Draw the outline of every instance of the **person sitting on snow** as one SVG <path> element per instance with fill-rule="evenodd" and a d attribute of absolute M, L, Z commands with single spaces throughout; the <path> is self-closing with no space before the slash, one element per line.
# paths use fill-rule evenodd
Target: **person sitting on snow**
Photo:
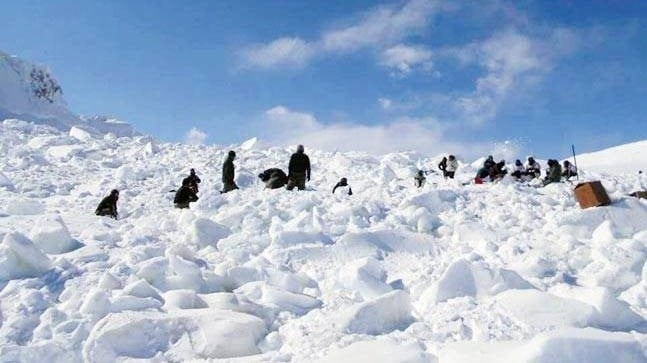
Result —
<path fill-rule="evenodd" d="M 189 181 L 189 186 L 197 195 L 198 191 L 198 184 L 201 183 L 201 179 L 196 175 L 195 170 L 196 169 L 191 168 L 190 171 L 190 175 L 186 178 L 185 179 Z"/>
<path fill-rule="evenodd" d="M 333 195 L 338 188 L 343 189 L 345 191 L 341 194 L 346 194 L 350 196 L 353 195 L 350 185 L 348 185 L 347 178 L 343 177 L 334 187 L 332 191 Z"/>
<path fill-rule="evenodd" d="M 571 177 L 576 176 L 578 175 L 577 170 L 577 168 L 571 163 L 567 160 L 566 159 L 563 163 L 563 171 L 562 176 L 568 179 Z"/>
<path fill-rule="evenodd" d="M 424 175 L 424 171 L 423 170 L 419 170 L 417 174 L 414 178 L 415 187 L 420 188 L 425 184 L 426 178 Z"/>
<path fill-rule="evenodd" d="M 485 161 L 484 162 L 483 167 L 487 170 L 489 171 L 492 167 L 494 167 L 496 163 L 494 160 L 492 155 L 489 155 Z"/>
<path fill-rule="evenodd" d="M 184 209 L 189 208 L 189 202 L 196 202 L 199 198 L 190 186 L 189 181 L 185 178 L 182 183 L 182 185 L 177 191 L 175 195 L 174 202 L 175 207 L 180 209 Z"/>
<path fill-rule="evenodd" d="M 530 156 L 529 158 L 528 156 L 528 162 L 526 166 L 526 168 L 525 175 L 529 176 L 532 178 L 537 178 L 541 176 L 541 168 L 539 163 L 535 161 L 534 157 Z"/>
<path fill-rule="evenodd" d="M 524 174 L 525 176 L 525 169 L 521 160 L 517 159 L 515 162 L 514 167 L 514 171 L 510 175 L 517 179 L 521 179 Z"/>
<path fill-rule="evenodd" d="M 507 173 L 507 170 L 505 164 L 505 160 L 501 160 L 500 162 L 494 164 L 494 165 L 490 170 L 490 177 L 492 181 L 494 181 L 498 179 L 502 179 Z"/>
<path fill-rule="evenodd" d="M 546 178 L 544 179 L 543 184 L 545 186 L 551 183 L 561 182 L 562 170 L 560 165 L 558 161 L 556 160 L 551 159 L 547 162 L 549 168 L 547 172 Z"/>
<path fill-rule="evenodd" d="M 109 216 L 115 219 L 118 219 L 117 203 L 119 196 L 119 191 L 115 189 L 111 191 L 110 195 L 103 198 L 96 209 L 95 214 L 99 216 Z"/>
<path fill-rule="evenodd" d="M 481 184 L 486 180 L 484 179 L 490 176 L 490 170 L 492 169 L 489 169 L 484 166 L 478 170 L 474 179 L 475 184 Z"/>
<path fill-rule="evenodd" d="M 453 179 L 458 168 L 458 163 L 454 155 L 449 155 L 444 173 L 444 177 Z"/>
<path fill-rule="evenodd" d="M 270 168 L 259 174 L 258 176 L 265 184 L 267 189 L 275 189 L 280 188 L 286 185 L 288 181 L 287 176 L 284 171 L 278 168 Z"/>

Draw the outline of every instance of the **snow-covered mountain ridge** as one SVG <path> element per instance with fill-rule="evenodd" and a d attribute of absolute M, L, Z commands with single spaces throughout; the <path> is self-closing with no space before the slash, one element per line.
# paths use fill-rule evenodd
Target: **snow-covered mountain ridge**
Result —
<path fill-rule="evenodd" d="M 88 117 L 80 117 L 70 110 L 63 96 L 63 89 L 47 67 L 33 64 L 27 61 L 0 51 L 0 119 L 15 118 L 49 125 L 61 130 L 66 131 L 75 126 L 82 128 L 91 133 L 100 134 L 113 133 L 118 136 L 133 136 L 137 134 L 129 124 L 102 116 Z"/>
<path fill-rule="evenodd" d="M 0 361 L 101 362 L 135 360 L 159 361 L 212 360 L 238 357 L 236 361 L 421 362 L 645 362 L 647 342 L 647 202 L 625 196 L 647 184 L 640 174 L 610 175 L 583 168 L 583 179 L 601 179 L 615 203 L 608 207 L 580 211 L 568 182 L 537 189 L 508 180 L 489 185 L 460 185 L 473 177 L 475 169 L 462 162 L 455 182 L 431 174 L 424 188 L 413 189 L 412 177 L 417 168 L 434 169 L 438 160 L 407 152 L 376 157 L 360 153 L 333 153 L 308 150 L 314 169 L 308 191 L 264 190 L 255 175 L 268 167 L 286 168 L 291 151 L 283 148 L 260 149 L 251 142 L 237 148 L 236 173 L 240 190 L 220 196 L 220 166 L 228 150 L 216 147 L 158 143 L 147 137 L 97 137 L 78 128 L 65 132 L 16 120 L 0 123 L 0 322 Z M 200 200 L 189 210 L 175 210 L 170 192 L 194 166 L 202 179 Z M 121 190 L 119 221 L 94 216 L 93 212 L 99 200 L 113 188 Z M 348 177 L 354 196 L 331 195 L 331 188 L 340 177 Z"/>

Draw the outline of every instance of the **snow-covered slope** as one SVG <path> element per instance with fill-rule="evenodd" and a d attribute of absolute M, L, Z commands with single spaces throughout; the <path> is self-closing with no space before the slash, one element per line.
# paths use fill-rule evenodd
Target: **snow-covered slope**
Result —
<path fill-rule="evenodd" d="M 599 172 L 619 174 L 624 173 L 637 173 L 640 171 L 647 172 L 647 140 L 635 142 L 618 146 L 595 152 L 577 155 L 577 161 L 580 168 Z"/>
<path fill-rule="evenodd" d="M 314 169 L 308 191 L 264 190 L 255 176 L 265 168 L 286 166 L 291 151 L 280 148 L 260 149 L 249 143 L 237 149 L 236 172 L 240 190 L 220 196 L 220 165 L 227 151 L 216 147 L 157 144 L 146 137 L 120 138 L 63 133 L 49 127 L 12 120 L 0 124 L 0 326 L 0 361 L 94 362 L 211 360 L 238 357 L 236 361 L 415 362 L 646 362 L 647 337 L 647 201 L 624 197 L 644 182 L 637 174 L 618 176 L 599 175 L 614 201 L 613 206 L 587 210 L 578 209 L 569 183 L 536 188 L 506 180 L 494 185 L 460 185 L 471 178 L 475 170 L 463 162 L 454 183 L 429 174 L 429 183 L 421 189 L 413 189 L 412 176 L 417 168 L 434 166 L 437 161 L 407 152 L 374 157 L 359 153 L 330 153 L 308 150 Z M 200 199 L 190 210 L 175 210 L 169 193 L 194 166 L 202 179 Z M 93 216 L 98 201 L 113 188 L 121 190 L 119 221 Z M 331 188 L 341 176 L 348 177 L 354 196 L 331 195 Z M 594 177 L 584 169 L 584 178 Z"/>
<path fill-rule="evenodd" d="M 80 127 L 92 133 L 101 134 L 111 132 L 118 136 L 132 136 L 136 133 L 129 124 L 104 117 L 97 117 L 83 118 L 70 111 L 63 97 L 63 89 L 47 67 L 30 63 L 15 56 L 11 56 L 0 51 L 0 119 L 14 118 L 36 122 L 49 125 L 61 130 L 67 131 L 74 126 Z"/>

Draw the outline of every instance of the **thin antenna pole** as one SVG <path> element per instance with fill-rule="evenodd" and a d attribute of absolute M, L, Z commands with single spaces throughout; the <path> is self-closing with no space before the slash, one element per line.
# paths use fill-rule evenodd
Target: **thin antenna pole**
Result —
<path fill-rule="evenodd" d="M 579 169 L 577 165 L 576 155 L 575 151 L 574 144 L 572 144 L 572 152 L 574 160 L 574 162 L 577 174 L 576 175 L 576 180 L 580 181 L 579 180 Z"/>

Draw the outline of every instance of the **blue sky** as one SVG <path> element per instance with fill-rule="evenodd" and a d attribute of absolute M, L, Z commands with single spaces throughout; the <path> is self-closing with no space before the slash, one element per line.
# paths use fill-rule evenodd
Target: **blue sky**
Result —
<path fill-rule="evenodd" d="M 388 2 L 352 1 L 223 1 L 19 1 L 3 4 L 0 16 L 0 50 L 49 66 L 62 85 L 70 108 L 80 114 L 108 114 L 132 123 L 137 129 L 168 141 L 186 141 L 188 130 L 195 128 L 188 141 L 224 144 L 237 143 L 255 135 L 275 145 L 300 143 L 327 149 L 361 149 L 376 153 L 410 148 L 427 153 L 450 152 L 471 157 L 494 149 L 509 157 L 531 153 L 547 157 L 566 156 L 573 141 L 581 152 L 647 138 L 647 1 L 456 1 L 414 0 Z"/>

